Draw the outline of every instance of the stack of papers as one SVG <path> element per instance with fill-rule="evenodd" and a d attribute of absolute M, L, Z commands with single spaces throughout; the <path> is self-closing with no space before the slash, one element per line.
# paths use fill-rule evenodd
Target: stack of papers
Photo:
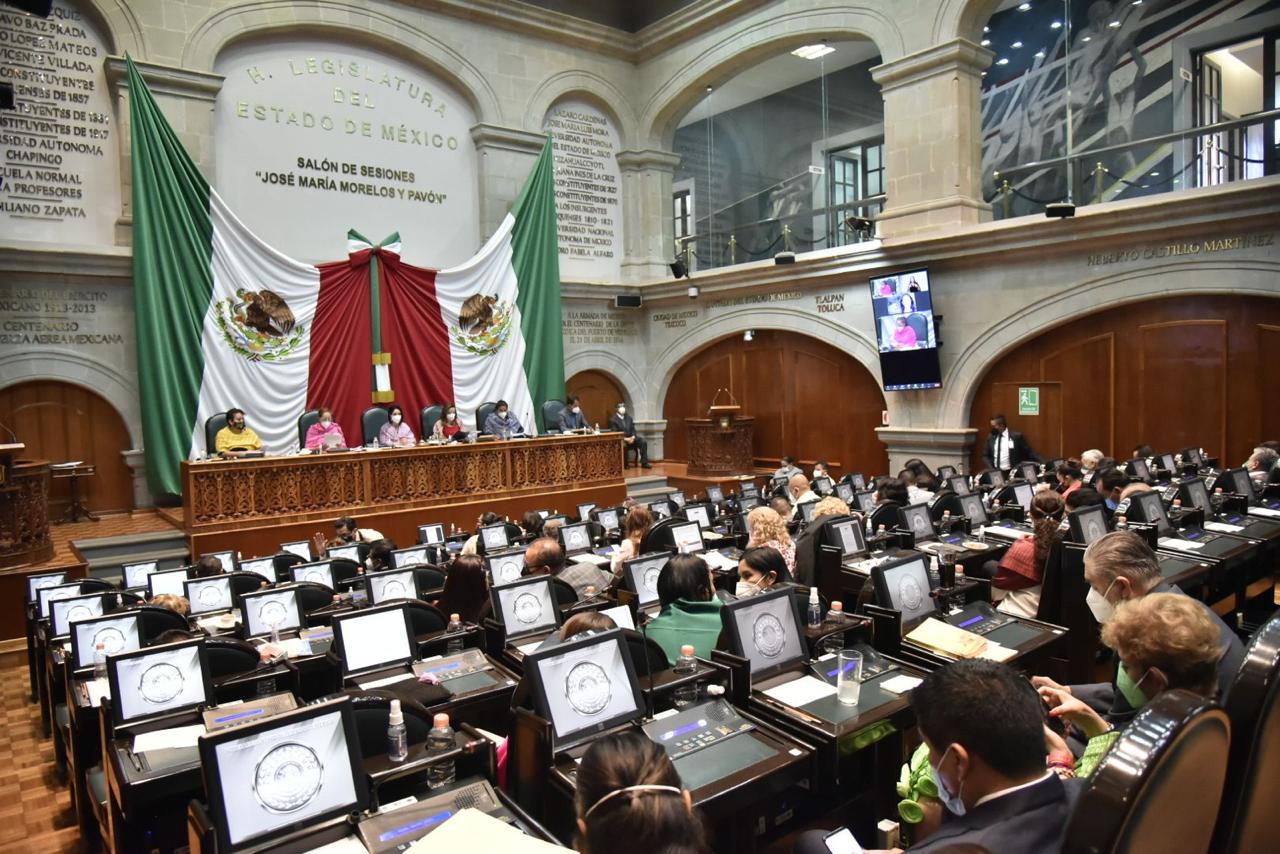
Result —
<path fill-rule="evenodd" d="M 702 555 L 703 559 L 712 570 L 730 570 L 737 569 L 738 565 L 738 561 L 728 557 L 717 551 L 709 551 Z"/>
<path fill-rule="evenodd" d="M 607 566 L 610 562 L 610 558 L 601 556 L 593 553 L 584 553 L 582 554 L 574 555 L 571 560 L 578 563 L 588 563 L 600 567 Z"/>
<path fill-rule="evenodd" d="M 763 691 L 765 695 L 791 707 L 799 707 L 824 697 L 836 694 L 837 688 L 825 681 L 809 675 L 805 675 L 796 679 Z"/>
<path fill-rule="evenodd" d="M 1158 547 L 1190 552 L 1203 548 L 1204 543 L 1190 541 L 1176 538 L 1167 537 L 1163 537 L 1158 539 Z"/>
<path fill-rule="evenodd" d="M 1247 511 L 1249 515 L 1253 515 L 1270 518 L 1280 518 L 1280 510 L 1263 507 L 1250 507 Z"/>
<path fill-rule="evenodd" d="M 882 690 L 895 694 L 901 694 L 913 689 L 922 682 L 922 679 L 905 674 L 899 674 L 878 684 Z"/>
<path fill-rule="evenodd" d="M 444 850 L 500 851 L 504 854 L 547 854 L 552 851 L 561 854 L 567 849 L 528 836 L 513 826 L 473 808 L 462 810 L 437 827 L 433 832 L 413 843 L 407 850 L 407 854 L 424 854 Z"/>
<path fill-rule="evenodd" d="M 989 642 L 981 636 L 933 618 L 928 618 L 905 637 L 919 645 L 953 658 L 972 658 L 983 657 Z"/>
<path fill-rule="evenodd" d="M 1203 526 L 1207 530 L 1222 533 L 1237 533 L 1244 530 L 1243 526 L 1234 525 L 1226 523 L 1214 521 L 1206 521 Z"/>
<path fill-rule="evenodd" d="M 159 730 L 139 734 L 134 738 L 133 747 L 133 753 L 143 753 L 154 750 L 164 749 L 188 748 L 197 746 L 199 737 L 207 732 L 202 724 L 186 726 Z"/>
<path fill-rule="evenodd" d="M 86 687 L 90 706 L 95 707 L 100 706 L 102 699 L 110 697 L 109 682 L 105 679 L 95 679 L 86 682 Z"/>

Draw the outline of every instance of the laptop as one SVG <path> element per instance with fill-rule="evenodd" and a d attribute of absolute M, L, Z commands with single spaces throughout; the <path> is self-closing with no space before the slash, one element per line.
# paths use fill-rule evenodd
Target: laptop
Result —
<path fill-rule="evenodd" d="M 687 502 L 686 497 L 682 491 L 676 491 L 669 493 L 668 498 L 677 509 L 684 507 Z"/>
<path fill-rule="evenodd" d="M 817 502 L 809 501 L 800 503 L 798 506 L 801 521 L 806 525 L 812 522 Z"/>
<path fill-rule="evenodd" d="M 231 575 L 223 575 L 194 579 L 187 579 L 184 583 L 184 594 L 189 604 L 189 613 L 193 616 L 200 616 L 231 611 L 235 606 L 231 585 Z"/>
<path fill-rule="evenodd" d="M 643 698 L 629 650 L 620 630 L 615 629 L 562 643 L 530 654 L 525 658 L 525 667 L 536 709 L 552 726 L 552 751 L 559 752 L 583 745 L 605 731 L 642 717 Z"/>
<path fill-rule="evenodd" d="M 577 505 L 577 516 L 580 521 L 586 521 L 591 517 L 591 513 L 596 507 L 596 503 L 581 503 Z"/>
<path fill-rule="evenodd" d="M 491 586 L 497 587 L 515 582 L 524 577 L 525 564 L 524 559 L 526 547 L 502 551 L 487 555 L 485 559 L 489 573 Z"/>
<path fill-rule="evenodd" d="M 989 525 L 989 517 L 980 495 L 972 493 L 958 495 L 961 506 L 962 513 L 969 521 L 971 527 Z"/>
<path fill-rule="evenodd" d="M 991 487 L 996 488 L 1003 487 L 1006 483 L 1006 479 L 1003 471 L 997 468 L 986 470 L 986 476 Z"/>
<path fill-rule="evenodd" d="M 290 578 L 295 583 L 304 582 L 320 584 L 331 589 L 335 589 L 331 560 L 323 560 L 315 562 L 300 564 L 290 567 Z"/>
<path fill-rule="evenodd" d="M 667 500 L 658 500 L 648 504 L 649 509 L 653 515 L 655 521 L 671 517 L 675 513 L 671 502 Z"/>
<path fill-rule="evenodd" d="M 332 622 L 334 633 L 334 647 L 341 659 L 341 676 L 345 679 L 354 679 L 363 691 L 411 678 L 415 675 L 408 667 L 417 658 L 417 647 L 407 603 L 400 602 L 381 605 L 334 616 Z"/>
<path fill-rule="evenodd" d="M 108 656 L 141 649 L 141 637 L 138 612 L 123 612 L 76 620 L 72 623 L 70 633 L 72 670 L 83 673 L 91 671 L 94 666 L 94 657 L 98 643 L 103 644 L 104 651 Z"/>
<path fill-rule="evenodd" d="M 928 503 L 919 503 L 899 509 L 901 527 L 906 530 L 910 530 L 913 535 L 916 549 L 936 554 L 950 547 L 955 547 L 957 551 L 964 548 L 958 545 L 966 539 L 962 533 L 950 533 L 944 538 L 940 538 L 932 519 Z"/>
<path fill-rule="evenodd" d="M 865 514 L 869 514 L 873 512 L 876 506 L 876 490 L 863 490 L 855 492 L 856 510 Z"/>
<path fill-rule="evenodd" d="M 716 485 L 711 485 L 706 488 L 705 496 L 706 501 L 714 505 L 718 505 L 724 502 L 724 495 L 721 487 Z M 753 486 L 743 486 L 741 495 L 745 496 L 749 493 L 753 494 L 758 498 L 758 490 Z"/>
<path fill-rule="evenodd" d="M 158 561 L 147 561 L 122 564 L 122 585 L 124 589 L 135 590 L 146 588 L 148 575 L 157 570 L 158 566 Z"/>
<path fill-rule="evenodd" d="M 151 573 L 147 576 L 147 599 L 153 598 L 160 594 L 169 594 L 179 596 L 183 596 L 185 592 L 184 582 L 191 576 L 192 567 L 181 567 L 173 570 L 158 570 Z"/>
<path fill-rule="evenodd" d="M 959 496 L 965 496 L 971 494 L 971 489 L 969 479 L 962 475 L 953 475 L 945 480 L 952 492 Z"/>
<path fill-rule="evenodd" d="M 1146 460 L 1141 458 L 1135 458 L 1128 461 L 1127 466 L 1129 473 L 1134 476 L 1145 482 L 1150 483 L 1154 482 L 1154 477 Z"/>
<path fill-rule="evenodd" d="M 212 701 L 212 686 L 204 640 L 195 639 L 146 647 L 110 656 L 107 661 L 113 720 L 115 726 L 141 722 L 161 716 L 196 710 Z M 175 748 L 174 751 L 186 751 L 186 762 L 197 759 L 194 748 Z"/>
<path fill-rule="evenodd" d="M 392 550 L 391 554 L 393 566 L 397 568 L 430 564 L 429 549 L 423 545 Z"/>
<path fill-rule="evenodd" d="M 326 556 L 330 559 L 342 559 L 351 561 L 357 563 L 361 563 L 359 544 L 349 544 L 347 545 L 328 547 Z"/>
<path fill-rule="evenodd" d="M 848 481 L 853 487 L 855 491 L 866 490 L 866 484 L 864 475 L 861 473 L 851 473 L 848 477 Z"/>
<path fill-rule="evenodd" d="M 932 585 L 928 570 L 928 557 L 919 554 L 886 562 L 870 569 L 876 605 L 898 611 L 901 615 L 902 634 L 906 635 L 926 619 L 938 615 L 936 603 L 931 594 Z"/>
<path fill-rule="evenodd" d="M 373 605 L 379 605 L 385 602 L 402 599 L 417 599 L 420 595 L 415 571 L 411 568 L 389 570 L 364 574 L 364 582 L 369 603 Z"/>
<path fill-rule="evenodd" d="M 855 502 L 855 491 L 851 484 L 846 483 L 842 481 L 835 485 L 836 496 L 848 506 L 853 507 Z"/>
<path fill-rule="evenodd" d="M 829 544 L 838 546 L 841 551 L 842 562 L 846 567 L 860 559 L 867 553 L 864 528 L 862 521 L 856 518 L 849 518 L 829 523 L 824 532 L 825 541 Z"/>
<path fill-rule="evenodd" d="M 561 616 L 554 594 L 551 576 L 539 575 L 494 587 L 491 591 L 493 613 L 504 626 L 506 644 L 521 656 L 537 648 L 546 637 L 559 628 Z"/>
<path fill-rule="evenodd" d="M 64 572 L 49 573 L 28 575 L 26 579 L 26 603 L 35 603 L 37 599 L 37 592 L 42 589 L 66 583 L 66 577 Z"/>
<path fill-rule="evenodd" d="M 825 496 L 830 494 L 833 490 L 833 485 L 831 479 L 826 476 L 822 476 L 813 480 L 813 490 L 819 494 Z"/>
<path fill-rule="evenodd" d="M 1018 471 L 1023 480 L 1033 483 L 1038 482 L 1040 477 L 1040 470 L 1037 464 L 1030 462 L 1023 462 L 1018 467 Z"/>
<path fill-rule="evenodd" d="M 432 523 L 423 525 L 417 526 L 418 538 L 418 543 L 424 545 L 439 545 L 445 543 L 445 532 L 443 523 Z"/>
<path fill-rule="evenodd" d="M 798 606 L 791 588 L 782 588 L 725 604 L 721 610 L 725 639 L 730 652 L 749 660 L 752 685 L 763 682 L 804 662 L 809 657 L 801 633 Z"/>
<path fill-rule="evenodd" d="M 636 602 L 638 610 L 655 613 L 660 606 L 658 590 L 658 579 L 662 569 L 669 562 L 671 555 L 665 551 L 638 556 L 622 563 L 624 585 L 637 597 Z"/>
<path fill-rule="evenodd" d="M 53 601 L 81 595 L 82 591 L 82 585 L 77 581 L 58 584 L 50 584 L 37 588 L 35 592 L 37 609 L 37 619 L 48 619 L 50 614 L 50 605 Z"/>
<path fill-rule="evenodd" d="M 713 528 L 712 521 L 713 517 L 713 513 L 711 505 L 700 503 L 692 503 L 684 505 L 683 514 L 688 521 L 697 522 L 700 528 L 704 530 L 708 530 Z"/>
<path fill-rule="evenodd" d="M 562 525 L 559 529 L 559 537 L 566 555 L 574 555 L 592 551 L 592 542 L 589 525 L 586 521 Z"/>
<path fill-rule="evenodd" d="M 620 517 L 619 509 L 615 507 L 613 508 L 597 509 L 591 513 L 597 523 L 601 525 L 607 532 L 612 532 L 621 530 Z"/>

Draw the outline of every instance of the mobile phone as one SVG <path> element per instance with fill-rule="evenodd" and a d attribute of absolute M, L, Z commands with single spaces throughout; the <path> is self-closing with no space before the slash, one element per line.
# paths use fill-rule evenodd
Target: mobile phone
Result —
<path fill-rule="evenodd" d="M 864 849 L 857 841 L 849 828 L 843 827 L 826 834 L 822 839 L 829 854 L 864 854 Z"/>

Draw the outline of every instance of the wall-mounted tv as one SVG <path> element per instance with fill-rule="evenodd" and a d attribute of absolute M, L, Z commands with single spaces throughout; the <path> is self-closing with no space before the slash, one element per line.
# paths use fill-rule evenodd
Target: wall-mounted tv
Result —
<path fill-rule="evenodd" d="M 937 388 L 942 385 L 929 274 L 926 268 L 870 278 L 871 300 L 884 390 L 895 391 Z"/>

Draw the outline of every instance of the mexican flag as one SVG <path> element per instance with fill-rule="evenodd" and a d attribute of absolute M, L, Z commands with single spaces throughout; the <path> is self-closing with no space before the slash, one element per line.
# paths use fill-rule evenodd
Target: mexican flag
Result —
<path fill-rule="evenodd" d="M 271 455 L 299 450 L 298 418 L 306 409 L 331 407 L 351 447 L 362 443 L 361 413 L 373 405 L 399 404 L 416 436 L 422 407 L 453 402 L 469 430 L 481 403 L 505 399 L 529 433 L 542 429 L 535 418 L 544 400 L 561 397 L 565 386 L 551 145 L 544 148 L 510 213 L 478 253 L 458 267 L 436 271 L 404 263 L 395 234 L 376 244 L 351 230 L 345 259 L 313 266 L 293 259 L 265 244 L 240 221 L 201 175 L 162 114 L 132 60 L 127 61 L 132 140 L 133 246 L 138 362 L 148 481 L 152 494 L 181 493 L 180 462 L 206 454 L 204 423 L 211 416 L 237 406 Z M 334 223 L 335 247 L 347 225 Z"/>

